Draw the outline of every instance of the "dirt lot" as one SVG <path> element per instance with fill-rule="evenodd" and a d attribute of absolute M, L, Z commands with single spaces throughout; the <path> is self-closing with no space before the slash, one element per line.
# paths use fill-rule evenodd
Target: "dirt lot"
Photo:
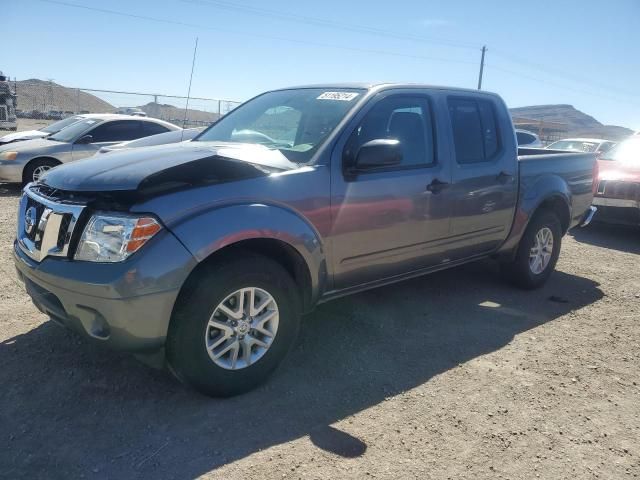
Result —
<path fill-rule="evenodd" d="M 17 121 L 17 132 L 28 130 L 37 130 L 42 128 L 54 122 L 53 120 L 35 119 L 31 119 L 19 118 Z M 0 136 L 13 132 L 2 130 L 0 130 Z"/>
<path fill-rule="evenodd" d="M 544 289 L 525 293 L 503 284 L 493 263 L 483 262 L 325 304 L 307 318 L 298 346 L 273 379 L 259 390 L 228 400 L 211 400 L 186 389 L 165 374 L 146 368 L 130 357 L 99 348 L 49 322 L 31 304 L 16 279 L 10 253 L 18 191 L 0 186 L 0 477 L 7 478 L 253 478 L 404 478 L 619 479 L 640 478 L 640 230 L 594 227 L 566 236 L 558 271 Z"/>

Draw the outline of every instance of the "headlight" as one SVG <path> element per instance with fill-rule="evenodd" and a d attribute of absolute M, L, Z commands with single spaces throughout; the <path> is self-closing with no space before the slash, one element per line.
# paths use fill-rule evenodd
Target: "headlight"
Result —
<path fill-rule="evenodd" d="M 3 160 L 14 160 L 17 158 L 18 152 L 14 151 L 5 151 L 1 153 L 0 154 L 0 159 Z"/>
<path fill-rule="evenodd" d="M 84 230 L 75 255 L 76 260 L 99 262 L 120 262 L 138 250 L 162 228 L 158 221 L 151 217 L 143 217 L 97 214 L 91 217 Z"/>

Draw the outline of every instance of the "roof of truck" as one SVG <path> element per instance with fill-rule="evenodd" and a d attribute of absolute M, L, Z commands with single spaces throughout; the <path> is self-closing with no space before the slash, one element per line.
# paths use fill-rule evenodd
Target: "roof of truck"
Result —
<path fill-rule="evenodd" d="M 598 143 L 607 142 L 611 142 L 613 141 L 604 139 L 596 138 L 574 137 L 570 137 L 572 138 L 565 138 L 557 141 L 566 141 L 583 142 Z"/>
<path fill-rule="evenodd" d="M 339 88 L 345 89 L 352 88 L 374 90 L 392 88 L 417 88 L 441 90 L 456 91 L 475 94 L 479 93 L 498 96 L 496 93 L 483 90 L 472 89 L 456 87 L 442 86 L 428 84 L 414 83 L 396 83 L 374 82 L 347 82 L 345 83 L 335 83 L 319 84 L 301 85 L 283 88 L 274 90 L 284 90 L 300 88 L 318 88 L 322 89 Z"/>

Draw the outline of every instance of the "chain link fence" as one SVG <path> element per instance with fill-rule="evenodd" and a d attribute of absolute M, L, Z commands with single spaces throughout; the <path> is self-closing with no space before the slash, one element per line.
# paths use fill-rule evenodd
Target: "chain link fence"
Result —
<path fill-rule="evenodd" d="M 115 113 L 144 115 L 164 120 L 185 128 L 207 126 L 236 107 L 240 102 L 223 99 L 192 97 L 187 101 L 187 97 L 150 93 L 114 91 L 85 88 L 71 88 L 58 85 L 51 81 L 27 80 L 25 81 L 12 81 L 17 97 L 16 115 L 19 120 L 41 120 L 36 123 L 49 123 L 75 114 L 98 113 Z"/>

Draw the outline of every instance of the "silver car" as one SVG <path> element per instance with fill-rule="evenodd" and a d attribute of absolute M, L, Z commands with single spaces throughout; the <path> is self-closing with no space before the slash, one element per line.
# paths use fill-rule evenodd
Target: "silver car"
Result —
<path fill-rule="evenodd" d="M 79 114 L 70 116 L 50 124 L 38 130 L 23 130 L 18 132 L 14 132 L 0 137 L 0 145 L 22 141 L 46 137 L 56 133 L 68 126 L 80 120 L 92 118 L 99 118 L 105 114 Z"/>
<path fill-rule="evenodd" d="M 515 129 L 516 133 L 517 141 L 519 147 L 534 148 L 543 148 L 544 146 L 538 135 L 527 130 Z"/>
<path fill-rule="evenodd" d="M 0 182 L 25 183 L 37 180 L 46 171 L 60 164 L 92 156 L 103 147 L 123 142 L 180 129 L 175 125 L 158 119 L 112 114 L 100 114 L 75 122 L 56 133 L 45 138 L 24 141 L 14 144 L 0 145 Z"/>

